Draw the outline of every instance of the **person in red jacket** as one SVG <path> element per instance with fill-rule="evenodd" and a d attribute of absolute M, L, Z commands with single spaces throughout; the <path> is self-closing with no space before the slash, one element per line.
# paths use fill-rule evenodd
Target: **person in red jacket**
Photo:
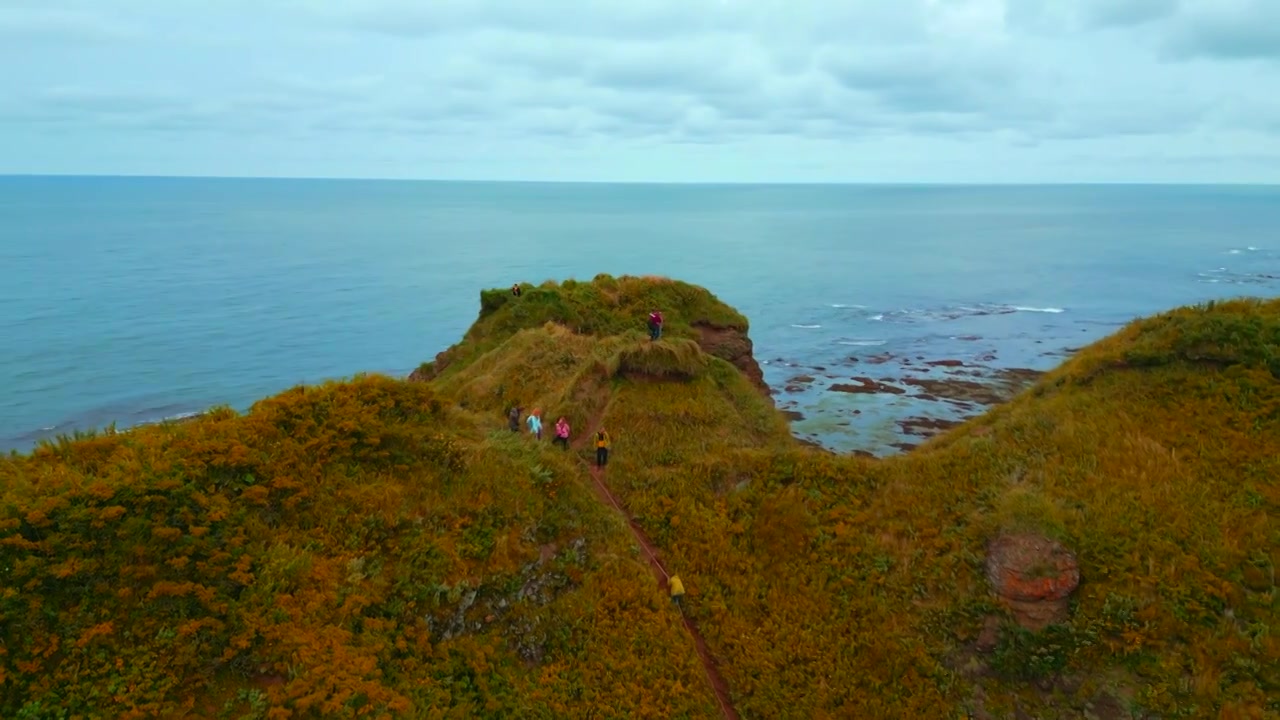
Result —
<path fill-rule="evenodd" d="M 655 341 L 660 339 L 663 325 L 663 318 L 661 312 L 655 309 L 649 314 L 648 321 L 648 326 L 651 340 Z"/>

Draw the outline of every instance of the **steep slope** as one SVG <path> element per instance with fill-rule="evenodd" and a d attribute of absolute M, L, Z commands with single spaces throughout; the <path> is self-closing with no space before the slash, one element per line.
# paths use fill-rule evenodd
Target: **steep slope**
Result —
<path fill-rule="evenodd" d="M 1015 400 L 900 457 L 880 461 L 815 452 L 797 443 L 759 384 L 745 319 L 702 289 L 662 278 L 599 278 L 482 294 L 482 313 L 465 338 L 403 382 L 376 377 L 295 390 L 261 402 L 244 416 L 222 409 L 189 423 L 65 441 L 0 463 L 3 676 L 0 716 L 27 717 L 188 715 L 455 717 L 714 717 L 722 713 L 681 614 L 694 623 L 740 717 L 1280 717 L 1280 521 L 1280 302 L 1238 301 L 1178 310 L 1138 322 L 1082 352 Z M 571 421 L 576 442 L 568 451 L 504 429 L 511 405 Z M 613 504 L 613 499 L 687 591 L 681 608 L 671 603 Z M 601 426 L 615 439 L 602 497 L 586 467 L 592 452 L 584 436 Z M 655 344 L 643 334 L 644 315 L 656 305 L 668 316 L 667 335 Z"/>
<path fill-rule="evenodd" d="M 553 716 L 585 703 L 611 714 L 641 717 L 701 717 L 716 711 L 695 658 L 679 649 L 685 640 L 679 618 L 652 591 L 652 581 L 627 548 L 624 532 L 578 480 L 582 470 L 558 452 L 503 434 L 478 432 L 422 386 L 378 376 L 300 389 L 261 402 L 243 417 L 221 409 L 192 422 L 68 441 L 0 462 L 3 497 L 0 544 L 3 669 L 0 717 L 266 717 L 400 716 L 478 717 Z"/>

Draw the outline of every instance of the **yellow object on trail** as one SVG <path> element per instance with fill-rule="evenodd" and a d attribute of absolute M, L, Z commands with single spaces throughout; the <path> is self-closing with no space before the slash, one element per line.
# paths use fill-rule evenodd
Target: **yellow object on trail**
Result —
<path fill-rule="evenodd" d="M 682 582 L 678 576 L 671 576 L 669 580 L 670 586 L 670 593 L 672 598 L 677 600 L 683 596 L 685 591 Z"/>

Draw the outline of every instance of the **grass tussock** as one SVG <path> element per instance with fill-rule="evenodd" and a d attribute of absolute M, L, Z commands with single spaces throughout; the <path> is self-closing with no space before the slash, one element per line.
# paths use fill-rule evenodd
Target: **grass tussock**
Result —
<path fill-rule="evenodd" d="M 622 349 L 616 356 L 616 374 L 625 377 L 635 377 L 665 380 L 692 380 L 702 375 L 707 368 L 709 357 L 705 355 L 697 343 L 688 339 L 676 339 L 659 342 L 642 342 Z"/>
<path fill-rule="evenodd" d="M 1280 385 L 1273 365 L 1280 349 L 1280 302 L 1238 301 L 1178 310 L 1138 322 L 1086 350 L 1018 398 L 904 456 L 881 461 L 811 452 L 793 441 L 783 419 L 739 371 L 669 324 L 736 315 L 676 281 L 600 278 L 592 283 L 528 286 L 522 298 L 487 291 L 481 319 L 429 384 L 370 377 L 282 393 L 241 416 L 224 409 L 186 424 L 53 443 L 30 455 L 1 460 L 4 648 L 1 714 L 6 717 L 145 716 L 186 711 L 193 716 L 710 717 L 717 710 L 676 611 L 649 577 L 623 526 L 594 497 L 581 465 L 589 447 L 562 450 L 505 429 L 503 413 L 513 403 L 569 417 L 578 435 L 602 425 L 614 436 L 608 482 L 686 588 L 685 608 L 706 636 L 742 717 L 952 717 L 983 711 L 994 717 L 1076 718 L 1107 706 L 1132 717 L 1277 717 L 1280 697 Z M 1067 620 L 1035 634 L 1017 627 L 986 585 L 983 553 L 993 536 L 1030 531 L 1057 539 L 1077 555 L 1082 577 Z M 667 301 L 668 339 L 649 343 L 638 310 L 658 297 Z M 587 309 L 616 299 L 617 314 L 573 326 Z M 974 643 L 993 620 L 999 631 L 984 652 Z"/>

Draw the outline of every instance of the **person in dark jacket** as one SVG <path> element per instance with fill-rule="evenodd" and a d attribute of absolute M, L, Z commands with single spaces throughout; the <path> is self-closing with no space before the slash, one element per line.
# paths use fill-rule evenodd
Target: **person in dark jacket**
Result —
<path fill-rule="evenodd" d="M 610 437 L 607 431 L 602 428 L 595 433 L 596 461 L 597 467 L 603 467 L 607 465 L 610 445 Z"/>

